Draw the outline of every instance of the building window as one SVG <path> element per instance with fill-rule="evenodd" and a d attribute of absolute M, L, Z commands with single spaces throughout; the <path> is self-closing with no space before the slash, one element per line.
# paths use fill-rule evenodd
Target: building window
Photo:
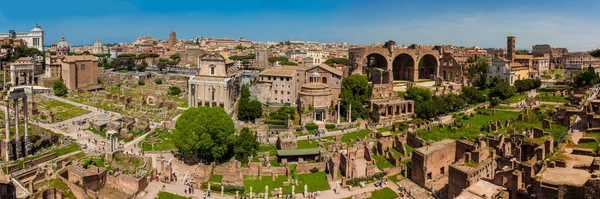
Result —
<path fill-rule="evenodd" d="M 85 70 L 85 65 L 83 63 L 80 67 L 80 70 Z"/>
<path fill-rule="evenodd" d="M 270 77 L 269 75 L 268 80 L 271 80 L 271 76 Z"/>
<path fill-rule="evenodd" d="M 441 167 L 440 170 L 440 174 L 443 175 L 445 174 L 445 170 L 444 167 Z"/>
<path fill-rule="evenodd" d="M 325 77 L 322 78 L 322 83 L 326 84 L 327 82 L 327 78 Z"/>
<path fill-rule="evenodd" d="M 290 91 L 288 91 L 287 94 L 290 95 Z"/>
<path fill-rule="evenodd" d="M 431 180 L 432 178 L 432 173 L 431 172 L 427 174 L 427 180 Z"/>
<path fill-rule="evenodd" d="M 212 65 L 208 66 L 210 67 L 210 74 L 213 75 L 215 74 L 215 65 L 210 64 Z"/>
<path fill-rule="evenodd" d="M 212 90 L 212 99 L 214 102 L 215 98 L 215 90 Z"/>

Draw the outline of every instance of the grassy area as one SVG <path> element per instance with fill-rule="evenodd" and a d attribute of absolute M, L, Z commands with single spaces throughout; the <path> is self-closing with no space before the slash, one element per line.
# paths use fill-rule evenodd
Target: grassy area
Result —
<path fill-rule="evenodd" d="M 69 145 L 58 148 L 56 148 L 50 151 L 46 152 L 45 153 L 33 156 L 30 156 L 23 159 L 18 162 L 19 168 L 24 168 L 24 162 L 38 158 L 49 154 L 54 153 L 59 157 L 66 154 L 79 150 L 79 145 L 74 142 L 73 142 Z"/>
<path fill-rule="evenodd" d="M 438 126 L 432 126 L 430 132 L 424 129 L 416 131 L 419 137 L 425 140 L 429 140 L 438 141 L 446 139 L 457 139 L 466 138 L 470 140 L 474 139 L 481 133 L 486 133 L 481 130 L 484 125 L 487 125 L 488 121 L 494 121 L 498 120 L 503 123 L 507 120 L 511 120 L 519 116 L 519 112 L 501 111 L 496 111 L 496 115 L 491 115 L 477 114 L 473 117 L 469 117 L 465 120 L 462 120 L 463 124 L 462 127 L 453 129 L 447 127 L 445 128 L 441 128 Z M 471 128 L 467 128 L 467 124 L 471 124 Z M 492 112 L 489 110 L 480 110 L 486 112 Z"/>
<path fill-rule="evenodd" d="M 129 142 L 142 135 L 146 133 L 147 132 L 137 131 L 131 131 L 127 133 L 131 134 L 133 135 L 129 138 L 125 138 L 123 137 L 119 134 L 118 136 L 119 140 L 124 140 L 125 142 Z"/>
<path fill-rule="evenodd" d="M 263 153 L 265 152 L 269 152 L 269 155 L 272 156 L 276 156 L 277 154 L 277 149 L 275 145 L 261 145 L 259 148 L 258 152 L 260 153 L 263 152 Z"/>
<path fill-rule="evenodd" d="M 539 101 L 548 102 L 568 103 L 569 101 L 570 100 L 566 97 L 562 96 L 554 96 L 553 93 L 547 92 L 540 92 L 538 95 L 538 99 Z"/>
<path fill-rule="evenodd" d="M 405 177 L 399 174 L 397 174 L 395 175 L 389 176 L 388 179 L 393 182 L 396 183 L 404 179 L 405 179 Z"/>
<path fill-rule="evenodd" d="M 79 107 L 74 105 L 68 104 L 60 101 L 49 99 L 43 99 L 36 101 L 37 107 L 46 110 L 53 112 L 53 122 L 59 122 L 89 113 L 90 111 Z M 40 118 L 40 115 L 37 115 L 33 118 L 41 121 L 45 121 L 46 117 Z"/>
<path fill-rule="evenodd" d="M 281 187 L 283 188 L 283 193 L 287 194 L 291 193 L 291 186 L 283 186 L 283 182 L 287 181 L 287 177 L 283 175 L 277 177 L 274 182 L 270 176 L 263 176 L 262 180 L 258 180 L 258 176 L 244 176 L 245 193 L 249 193 L 250 187 L 253 187 L 253 192 L 255 193 L 264 191 L 264 187 L 268 186 L 270 190 Z M 327 181 L 325 172 L 316 172 L 318 173 L 302 174 L 298 174 L 298 185 L 295 190 L 296 193 L 300 193 L 304 191 L 304 185 L 307 184 L 308 192 L 312 192 L 328 190 L 331 189 Z"/>
<path fill-rule="evenodd" d="M 297 147 L 298 149 L 315 148 L 319 147 L 318 144 L 319 142 L 317 140 L 313 139 L 309 140 L 298 140 L 297 143 Z"/>
<path fill-rule="evenodd" d="M 74 194 L 73 194 L 71 190 L 62 180 L 54 178 L 55 179 L 48 179 L 35 185 L 35 190 L 39 190 L 43 187 L 54 188 L 58 189 L 63 194 L 63 198 L 74 199 L 76 198 Z"/>
<path fill-rule="evenodd" d="M 600 143 L 600 132 L 588 132 L 584 134 L 584 137 L 592 137 L 596 139 L 596 142 L 581 142 L 575 147 L 580 148 L 590 149 L 596 152 L 598 151 L 598 146 Z"/>
<path fill-rule="evenodd" d="M 155 199 L 191 199 L 188 197 L 186 197 L 170 193 L 166 192 L 161 192 L 163 191 L 159 192 L 157 198 Z"/>
<path fill-rule="evenodd" d="M 214 176 L 213 174 L 210 180 L 211 182 L 220 183 L 222 182 L 223 176 L 224 175 L 219 175 L 215 174 Z"/>
<path fill-rule="evenodd" d="M 342 137 L 342 142 L 346 143 L 350 145 L 354 143 L 355 143 L 357 137 L 358 138 L 362 140 L 364 139 L 364 137 L 372 133 L 372 131 L 368 129 L 364 129 L 362 130 L 357 131 L 350 133 L 344 134 Z"/>
<path fill-rule="evenodd" d="M 87 130 L 91 131 L 91 132 L 100 136 L 104 138 L 106 138 L 106 131 L 99 131 L 93 128 L 88 128 Z"/>
<path fill-rule="evenodd" d="M 176 146 L 175 145 L 172 140 L 171 134 L 165 129 L 157 129 L 155 132 L 148 135 L 138 144 L 142 149 L 142 150 L 147 152 L 150 151 L 164 151 L 177 150 Z"/>
<path fill-rule="evenodd" d="M 392 168 L 394 167 L 388 160 L 383 157 L 385 156 L 378 155 L 374 155 L 372 156 L 376 163 L 377 167 L 382 170 L 386 168 Z"/>
<path fill-rule="evenodd" d="M 396 193 L 391 189 L 387 187 L 386 188 L 378 190 L 371 192 L 372 194 L 370 198 L 368 199 L 394 199 L 398 197 L 398 194 Z"/>
<path fill-rule="evenodd" d="M 511 97 L 506 100 L 507 101 L 511 103 L 516 103 L 520 101 L 525 100 L 528 96 L 528 94 L 526 93 L 519 93 Z"/>
<path fill-rule="evenodd" d="M 515 107 L 506 106 L 502 105 L 498 105 L 494 107 L 493 108 L 493 109 L 504 110 L 515 110 Z"/>

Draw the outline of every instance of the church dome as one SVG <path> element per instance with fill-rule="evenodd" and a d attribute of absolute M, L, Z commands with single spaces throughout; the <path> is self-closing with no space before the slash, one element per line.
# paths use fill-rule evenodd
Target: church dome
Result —
<path fill-rule="evenodd" d="M 36 22 L 36 25 L 34 27 L 30 32 L 40 32 L 44 30 L 41 29 L 41 25 L 40 27 Z"/>
<path fill-rule="evenodd" d="M 61 35 L 61 41 L 57 44 L 57 48 L 62 49 L 70 48 L 69 47 L 69 45 L 65 40 L 64 34 L 62 37 Z"/>
<path fill-rule="evenodd" d="M 313 72 L 310 77 L 313 78 L 319 78 L 320 76 L 321 75 L 317 72 Z"/>

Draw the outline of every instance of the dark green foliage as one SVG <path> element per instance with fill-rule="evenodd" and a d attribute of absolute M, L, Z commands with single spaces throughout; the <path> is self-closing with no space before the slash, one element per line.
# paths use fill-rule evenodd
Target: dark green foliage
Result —
<path fill-rule="evenodd" d="M 474 104 L 481 103 L 486 101 L 486 96 L 480 91 L 476 88 L 467 86 L 462 88 L 460 96 L 462 98 L 469 104 Z"/>
<path fill-rule="evenodd" d="M 281 63 L 282 62 L 289 62 L 289 59 L 286 57 L 269 57 L 268 60 L 270 63 L 274 63 L 278 61 Z"/>
<path fill-rule="evenodd" d="M 141 63 L 136 65 L 136 70 L 139 71 L 144 71 L 148 66 L 148 62 L 147 64 L 146 60 L 142 60 L 142 62 Z"/>
<path fill-rule="evenodd" d="M 490 60 L 484 57 L 473 58 L 475 57 L 470 57 L 467 61 L 468 67 L 467 71 L 469 76 L 472 77 L 479 76 L 479 78 L 485 77 L 485 75 L 487 72 L 490 66 Z"/>
<path fill-rule="evenodd" d="M 139 81 L 138 79 L 138 85 L 145 85 L 145 84 L 144 80 L 140 79 Z"/>
<path fill-rule="evenodd" d="M 599 81 L 600 83 L 600 78 L 595 72 L 594 68 L 592 67 L 588 67 L 588 69 L 577 74 L 574 84 L 575 87 L 590 86 L 598 83 Z"/>
<path fill-rule="evenodd" d="M 326 124 L 325 126 L 327 130 L 335 129 L 336 127 L 336 125 L 334 124 Z"/>
<path fill-rule="evenodd" d="M 428 101 L 432 99 L 432 94 L 430 90 L 426 88 L 422 87 L 410 87 L 405 93 L 405 99 L 410 100 L 414 100 L 412 101 L 419 102 Z"/>
<path fill-rule="evenodd" d="M 291 107 L 281 107 L 275 112 L 270 113 L 269 115 L 269 119 L 274 120 L 280 120 L 284 121 L 287 119 L 294 120 L 295 116 L 295 109 Z"/>
<path fill-rule="evenodd" d="M 55 95 L 58 96 L 65 96 L 67 93 L 68 89 L 62 81 L 62 79 L 60 80 L 55 82 L 53 86 L 53 90 Z"/>
<path fill-rule="evenodd" d="M 309 131 L 317 130 L 318 129 L 318 125 L 314 123 L 309 123 L 305 125 L 305 128 Z"/>
<path fill-rule="evenodd" d="M 315 173 L 319 172 L 319 169 L 316 167 L 314 167 L 311 169 L 310 170 L 311 173 Z"/>
<path fill-rule="evenodd" d="M 193 154 L 197 154 L 203 157 L 216 160 L 225 160 L 229 158 L 232 151 L 232 145 L 236 139 L 233 120 L 229 116 L 222 107 L 191 107 L 184 111 L 177 120 L 175 126 L 173 133 L 173 140 L 177 148 L 188 155 Z"/>
<path fill-rule="evenodd" d="M 247 86 L 243 86 L 241 92 L 240 100 L 238 104 L 238 119 L 245 121 L 252 121 L 262 116 L 262 103 L 256 100 L 249 100 L 250 94 L 250 92 Z"/>
<path fill-rule="evenodd" d="M 331 59 L 327 59 L 324 63 L 331 66 L 338 64 L 344 65 L 348 65 L 348 59 L 346 58 L 329 58 Z"/>
<path fill-rule="evenodd" d="M 501 102 L 502 101 L 498 98 L 492 98 L 490 101 L 491 106 L 494 107 L 500 104 Z"/>
<path fill-rule="evenodd" d="M 238 160 L 245 164 L 246 163 L 248 162 L 248 157 L 251 156 L 256 156 L 259 148 L 260 144 L 257 140 L 256 136 L 256 132 L 251 131 L 249 128 L 243 128 L 240 133 L 236 138 L 234 144 L 234 157 Z"/>
<path fill-rule="evenodd" d="M 245 190 L 243 186 L 227 185 L 226 183 L 225 185 L 220 183 L 211 183 L 211 187 L 210 188 L 213 192 L 218 193 L 222 192 L 221 191 L 221 187 L 223 187 L 223 192 L 228 194 L 232 194 L 232 195 L 236 194 L 236 191 L 239 194 L 243 194 Z M 207 189 L 208 187 L 208 182 L 203 182 L 201 185 L 201 189 Z"/>
<path fill-rule="evenodd" d="M 517 90 L 519 92 L 529 91 L 530 90 L 539 88 L 541 85 L 541 80 L 539 79 L 526 79 L 522 80 L 517 80 L 514 82 L 514 86 Z"/>
<path fill-rule="evenodd" d="M 347 185 L 355 186 L 359 186 L 361 181 L 367 181 L 367 182 L 383 178 L 387 173 L 384 170 L 383 172 L 375 173 L 375 174 L 371 176 L 367 176 L 363 177 L 355 178 L 347 180 Z"/>
<path fill-rule="evenodd" d="M 366 76 L 363 76 L 358 74 L 354 74 L 342 80 L 342 86 L 340 94 L 341 102 L 341 111 L 342 115 L 347 115 L 348 109 L 351 103 L 352 111 L 352 120 L 355 121 L 358 117 L 362 118 L 366 118 L 370 114 L 370 110 L 365 108 L 363 105 L 370 98 L 371 92 L 371 87 Z"/>
<path fill-rule="evenodd" d="M 498 80 L 492 88 L 491 88 L 489 97 L 493 97 L 491 98 L 497 97 L 503 100 L 507 99 L 513 96 L 517 91 L 515 87 L 514 86 L 510 86 L 507 82 L 502 79 L 501 78 L 499 82 Z"/>
<path fill-rule="evenodd" d="M 157 79 L 154 80 L 155 84 L 162 84 L 162 79 L 157 78 Z"/>
<path fill-rule="evenodd" d="M 229 59 L 232 60 L 237 60 L 241 61 L 255 59 L 255 54 L 248 54 L 250 55 L 242 56 L 230 56 Z"/>
<path fill-rule="evenodd" d="M 591 56 L 596 57 L 600 57 L 600 49 L 597 49 L 593 51 L 590 53 Z"/>
<path fill-rule="evenodd" d="M 525 50 L 515 50 L 515 54 L 518 55 L 530 55 L 529 51 Z"/>
<path fill-rule="evenodd" d="M 175 86 L 170 86 L 172 87 L 169 87 L 168 91 L 168 95 L 178 95 L 182 92 L 181 89 Z"/>

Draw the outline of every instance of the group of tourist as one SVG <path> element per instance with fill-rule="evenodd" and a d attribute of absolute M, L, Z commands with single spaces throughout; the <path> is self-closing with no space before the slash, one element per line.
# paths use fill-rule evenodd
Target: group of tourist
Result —
<path fill-rule="evenodd" d="M 413 198 L 411 191 L 412 190 L 408 190 L 405 188 L 401 186 L 403 185 L 399 185 L 398 192 L 399 190 L 399 195 L 400 197 L 404 197 L 405 195 L 410 198 Z"/>

